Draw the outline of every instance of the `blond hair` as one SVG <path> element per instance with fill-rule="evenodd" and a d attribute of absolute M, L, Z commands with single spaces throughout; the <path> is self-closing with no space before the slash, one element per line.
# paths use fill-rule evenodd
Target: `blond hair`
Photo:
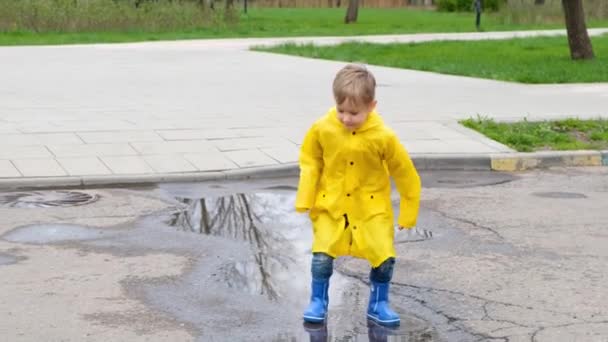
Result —
<path fill-rule="evenodd" d="M 357 105 L 370 105 L 375 99 L 375 92 L 376 82 L 374 76 L 363 65 L 349 64 L 340 70 L 335 77 L 333 84 L 333 93 L 337 104 L 341 104 L 347 100 L 351 101 Z"/>

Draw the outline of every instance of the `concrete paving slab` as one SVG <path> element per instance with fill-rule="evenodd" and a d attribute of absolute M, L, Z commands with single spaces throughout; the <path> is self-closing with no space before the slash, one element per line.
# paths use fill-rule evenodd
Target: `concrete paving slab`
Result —
<path fill-rule="evenodd" d="M 0 136 L 0 145 L 5 146 L 28 146 L 41 145 L 32 135 L 26 134 L 7 134 Z"/>
<path fill-rule="evenodd" d="M 471 153 L 484 154 L 501 152 L 496 149 L 477 141 L 466 139 L 462 139 L 458 140 L 455 139 L 451 140 L 423 140 L 403 141 L 402 143 L 411 154 L 450 154 L 448 153 L 456 154 Z"/>
<path fill-rule="evenodd" d="M 0 151 L 0 159 L 14 159 L 37 158 L 50 158 L 54 157 L 51 153 L 46 147 L 42 146 L 4 146 Z"/>
<path fill-rule="evenodd" d="M 221 153 L 217 151 L 210 151 L 203 153 L 191 153 L 182 155 L 185 159 L 191 163 L 200 171 L 214 171 L 236 169 L 240 167 L 231 160 L 226 155 Z"/>
<path fill-rule="evenodd" d="M 144 155 L 171 154 L 190 153 L 205 152 L 203 151 L 215 150 L 212 144 L 206 141 L 199 140 L 195 141 L 179 141 L 157 142 L 135 142 L 130 144 L 139 154 Z"/>
<path fill-rule="evenodd" d="M 83 131 L 118 131 L 131 129 L 133 128 L 133 124 L 124 120 L 117 119 L 115 120 L 92 120 L 80 120 L 58 121 L 50 121 L 58 130 Z"/>
<path fill-rule="evenodd" d="M 177 155 L 152 155 L 150 156 L 144 156 L 145 161 L 152 167 L 155 172 L 160 173 L 192 172 L 197 171 L 197 168 L 181 156 Z"/>
<path fill-rule="evenodd" d="M 212 143 L 222 152 L 232 151 L 239 150 L 245 150 L 255 148 L 270 148 L 280 146 L 295 146 L 294 144 L 286 139 L 277 137 L 259 137 L 255 138 L 244 138 L 230 139 L 216 140 Z"/>
<path fill-rule="evenodd" d="M 236 130 L 225 129 L 209 130 L 210 129 L 204 130 L 184 130 L 181 129 L 177 130 L 158 130 L 157 133 L 164 139 L 168 141 L 181 140 L 196 140 L 219 139 L 223 139 L 238 138 L 242 135 Z"/>
<path fill-rule="evenodd" d="M 91 144 L 69 145 L 50 145 L 46 147 L 57 157 L 80 157 L 103 156 L 118 156 L 137 155 L 137 152 L 128 144 L 121 143 L 123 144 Z"/>
<path fill-rule="evenodd" d="M 238 151 L 233 151 L 225 153 L 229 159 L 230 159 L 240 167 L 242 168 L 260 166 L 265 166 L 278 164 L 279 163 L 262 152 L 258 150 L 240 150 Z"/>
<path fill-rule="evenodd" d="M 260 150 L 280 163 L 284 164 L 285 163 L 294 163 L 298 162 L 299 153 L 299 149 L 294 145 L 288 146 L 281 146 L 270 148 L 264 148 Z"/>
<path fill-rule="evenodd" d="M 18 170 L 15 167 L 9 160 L 0 160 L 0 178 L 18 178 L 22 176 Z"/>
<path fill-rule="evenodd" d="M 53 145 L 72 144 L 83 144 L 83 141 L 76 135 L 72 133 L 49 133 L 47 134 L 12 134 L 0 135 L 0 145 L 7 146 L 31 146 L 53 144 Z"/>
<path fill-rule="evenodd" d="M 113 173 L 96 157 L 79 157 L 77 158 L 56 158 L 57 161 L 68 174 L 72 176 L 95 175 L 109 175 Z"/>
<path fill-rule="evenodd" d="M 41 177 L 64 176 L 68 175 L 66 171 L 62 168 L 58 162 L 54 159 L 46 158 L 48 159 L 18 159 L 12 160 L 12 162 L 24 177 Z"/>
<path fill-rule="evenodd" d="M 64 132 L 66 129 L 61 129 L 55 126 L 48 122 L 44 121 L 39 122 L 33 121 L 28 121 L 20 124 L 18 121 L 15 125 L 20 133 L 24 133 L 28 134 L 33 133 L 51 133 Z M 3 116 L 7 121 L 11 117 Z M 30 110 L 32 108 L 27 108 Z"/>
<path fill-rule="evenodd" d="M 156 142 L 163 141 L 162 137 L 157 134 L 153 131 L 108 131 L 106 132 L 79 132 L 78 135 L 85 143 L 90 144 L 110 143 L 146 142 L 154 141 Z"/>
<path fill-rule="evenodd" d="M 0 134 L 16 134 L 20 133 L 17 129 L 12 123 L 8 123 L 0 122 Z"/>
<path fill-rule="evenodd" d="M 141 174 L 154 173 L 154 170 L 148 165 L 143 157 L 139 156 L 117 156 L 111 157 L 100 157 L 104 164 L 115 174 Z"/>

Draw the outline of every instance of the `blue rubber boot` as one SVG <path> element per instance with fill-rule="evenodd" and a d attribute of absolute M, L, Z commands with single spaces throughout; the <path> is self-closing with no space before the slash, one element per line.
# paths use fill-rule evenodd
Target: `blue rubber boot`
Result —
<path fill-rule="evenodd" d="M 329 279 L 325 280 L 317 280 L 313 279 L 312 284 L 312 292 L 311 296 L 310 303 L 305 311 L 304 310 L 303 318 L 305 322 L 314 323 L 323 323 L 325 320 L 327 315 L 328 299 L 328 295 Z"/>
<path fill-rule="evenodd" d="M 382 283 L 371 281 L 370 297 L 367 314 L 367 317 L 377 323 L 384 326 L 400 326 L 400 318 L 389 306 L 388 293 L 389 295 L 389 282 Z"/>

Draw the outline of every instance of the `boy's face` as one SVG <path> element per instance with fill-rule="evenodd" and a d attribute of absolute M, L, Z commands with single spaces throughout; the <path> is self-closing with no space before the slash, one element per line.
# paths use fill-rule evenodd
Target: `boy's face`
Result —
<path fill-rule="evenodd" d="M 376 107 L 377 101 L 373 101 L 367 105 L 359 105 L 351 100 L 347 99 L 342 103 L 337 105 L 337 111 L 339 120 L 348 130 L 353 131 L 357 129 L 363 125 L 367 119 L 371 111 Z"/>

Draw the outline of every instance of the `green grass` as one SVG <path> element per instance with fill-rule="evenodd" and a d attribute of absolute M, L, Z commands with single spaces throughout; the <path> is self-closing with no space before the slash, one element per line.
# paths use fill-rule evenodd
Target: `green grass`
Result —
<path fill-rule="evenodd" d="M 558 121 L 530 122 L 526 121 L 514 123 L 498 123 L 490 119 L 477 117 L 461 121 L 463 125 L 479 132 L 490 138 L 513 148 L 521 152 L 526 152 L 552 150 L 608 150 L 608 120 L 588 120 L 570 119 Z"/>
<path fill-rule="evenodd" d="M 393 44 L 347 43 L 334 46 L 324 46 L 287 44 L 269 48 L 259 48 L 260 50 L 307 57 L 354 62 L 393 67 L 437 72 L 447 74 L 461 75 L 492 79 L 529 83 L 563 83 L 586 82 L 608 82 L 608 35 L 591 38 L 597 58 L 591 61 L 579 61 L 575 62 L 570 59 L 567 37 L 551 37 L 485 41 L 432 42 L 416 44 Z"/>
<path fill-rule="evenodd" d="M 445 13 L 423 10 L 397 9 L 371 9 L 365 8 L 360 10 L 358 23 L 347 25 L 343 24 L 344 9 L 259 9 L 253 8 L 247 15 L 242 14 L 234 25 L 220 24 L 210 24 L 204 27 L 190 27 L 183 29 L 169 29 L 165 31 L 161 25 L 153 30 L 127 29 L 104 29 L 81 32 L 77 29 L 56 31 L 36 30 L 18 27 L 0 32 L 0 45 L 66 44 L 104 42 L 123 42 L 209 38 L 258 37 L 325 36 L 365 35 L 434 32 L 467 32 L 475 30 L 473 13 Z M 483 29 L 489 31 L 563 28 L 563 23 L 539 24 L 527 24 L 523 25 L 504 23 L 494 14 L 486 14 L 483 18 Z M 608 27 L 608 19 L 588 22 L 590 27 Z M 74 26 L 66 23 L 66 27 Z"/>

